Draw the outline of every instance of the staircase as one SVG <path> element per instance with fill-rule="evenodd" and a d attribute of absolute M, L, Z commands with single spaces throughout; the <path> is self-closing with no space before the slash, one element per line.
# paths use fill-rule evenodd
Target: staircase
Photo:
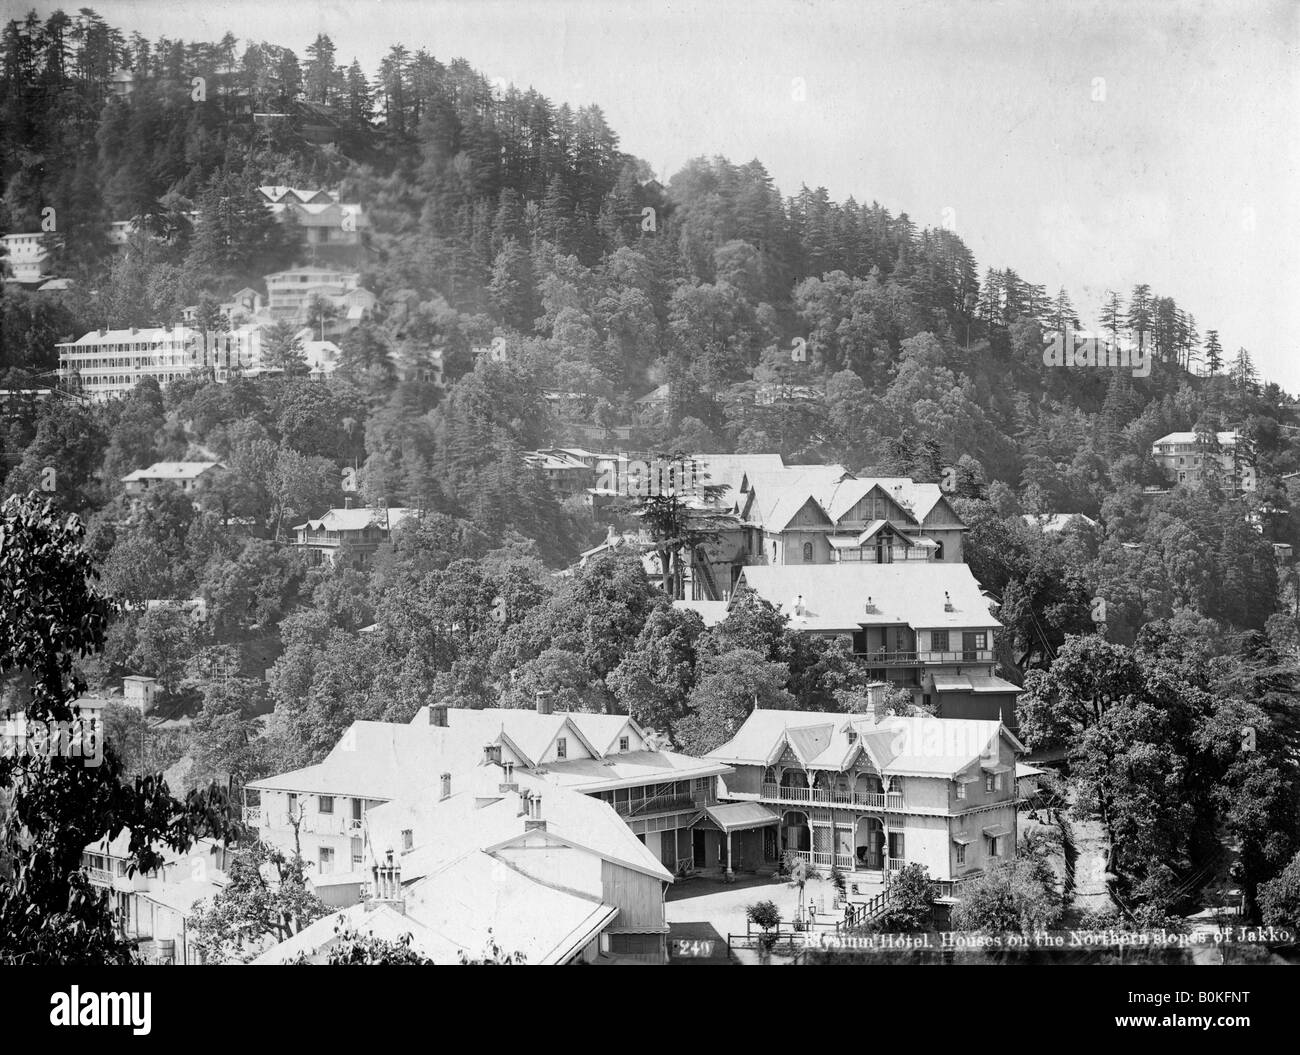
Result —
<path fill-rule="evenodd" d="M 701 547 L 695 547 L 692 553 L 692 571 L 698 573 L 698 581 L 701 586 L 704 600 L 718 601 L 723 599 L 719 590 L 709 562 L 706 555 Z"/>

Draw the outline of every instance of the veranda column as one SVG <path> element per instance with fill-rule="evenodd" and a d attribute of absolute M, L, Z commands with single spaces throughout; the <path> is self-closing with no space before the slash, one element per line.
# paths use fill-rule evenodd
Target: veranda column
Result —
<path fill-rule="evenodd" d="M 726 850 L 725 873 L 724 877 L 725 881 L 730 882 L 734 881 L 734 874 L 732 864 L 732 833 L 729 829 L 726 833 Z"/>

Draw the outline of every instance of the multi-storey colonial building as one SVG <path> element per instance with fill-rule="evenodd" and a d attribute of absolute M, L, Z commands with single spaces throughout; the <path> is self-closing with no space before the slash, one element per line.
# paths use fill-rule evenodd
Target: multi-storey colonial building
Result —
<path fill-rule="evenodd" d="M 1000 720 L 1015 729 L 1015 700 L 1020 687 L 995 675 L 993 633 L 1001 626 L 967 564 L 933 563 L 855 563 L 744 568 L 737 588 L 747 588 L 788 616 L 790 629 L 821 636 L 848 636 L 854 652 L 876 677 L 910 688 L 919 703 L 934 709 L 940 717 Z"/>
<path fill-rule="evenodd" d="M 324 324 L 321 339 L 356 325 L 373 309 L 375 302 L 374 294 L 360 286 L 360 273 L 338 271 L 321 267 L 300 267 L 268 275 L 264 279 L 267 289 L 267 307 L 272 320 L 307 323 L 311 304 L 318 299 L 333 309 L 334 315 L 318 324 Z"/>
<path fill-rule="evenodd" d="M 1154 440 L 1151 455 L 1175 483 L 1195 487 L 1201 486 L 1212 471 L 1227 489 L 1251 492 L 1257 489 L 1256 469 L 1237 431 L 1216 432 L 1212 442 L 1209 433 L 1200 436 L 1195 432 L 1175 432 Z"/>
<path fill-rule="evenodd" d="M 0 236 L 0 247 L 8 279 L 17 283 L 29 285 L 41 282 L 46 276 L 44 267 L 48 254 L 44 234 L 35 232 L 19 232 Z"/>
<path fill-rule="evenodd" d="M 731 741 L 705 756 L 733 769 L 723 780 L 722 797 L 754 809 L 753 827 L 728 836 L 728 859 L 733 867 L 767 868 L 792 851 L 820 869 L 838 868 L 859 885 L 869 885 L 910 863 L 920 863 L 942 885 L 963 880 L 1015 854 L 1017 802 L 1015 763 L 1024 747 L 998 722 L 754 709 Z"/>
<path fill-rule="evenodd" d="M 719 866 L 717 835 L 697 840 L 690 829 L 703 812 L 718 804 L 716 781 L 726 765 L 653 748 L 638 725 L 626 716 L 549 712 L 543 697 L 538 710 L 502 709 L 422 708 L 409 725 L 357 721 L 320 764 L 248 784 L 246 819 L 266 842 L 293 849 L 296 839 L 305 859 L 320 872 L 351 871 L 362 863 L 362 821 L 370 809 L 385 802 L 416 797 L 442 774 L 462 774 L 486 763 L 511 764 L 521 773 L 605 801 L 658 860 L 673 873 Z"/>
<path fill-rule="evenodd" d="M 419 510 L 402 507 L 354 508 L 350 506 L 340 509 L 331 509 L 319 518 L 294 526 L 296 537 L 293 545 L 304 553 L 312 563 L 341 564 L 358 567 L 364 565 L 383 542 L 390 538 L 391 531 L 405 521 L 419 514 Z"/>
<path fill-rule="evenodd" d="M 61 385 L 80 389 L 91 401 L 100 402 L 128 394 L 141 379 L 148 377 L 163 385 L 177 379 L 210 372 L 215 376 L 221 372 L 254 366 L 260 357 L 260 334 L 256 327 L 248 326 L 228 331 L 207 333 L 185 326 L 90 331 L 75 342 L 57 344 Z"/>
<path fill-rule="evenodd" d="M 361 243 L 362 231 L 368 224 L 364 211 L 359 204 L 341 202 L 338 193 L 329 190 L 293 188 L 285 186 L 263 186 L 257 189 L 270 211 L 282 222 L 289 216 L 303 234 L 307 249 L 314 253 L 324 250 L 355 250 Z"/>

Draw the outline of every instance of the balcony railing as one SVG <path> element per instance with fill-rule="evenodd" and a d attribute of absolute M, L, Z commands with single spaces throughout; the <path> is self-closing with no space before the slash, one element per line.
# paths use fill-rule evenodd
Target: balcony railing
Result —
<path fill-rule="evenodd" d="M 761 797 L 782 802 L 856 806 L 874 809 L 903 809 L 903 794 L 899 792 L 884 793 L 851 791 L 847 790 L 783 786 L 771 783 L 763 783 Z"/>
<path fill-rule="evenodd" d="M 945 651 L 895 651 L 879 650 L 855 651 L 855 656 L 871 666 L 907 666 L 989 662 L 993 660 L 992 649 L 980 649 Z"/>
<path fill-rule="evenodd" d="M 108 869 L 91 867 L 87 869 L 88 876 L 91 882 L 108 886 L 112 885 L 113 879 L 112 872 Z"/>
<path fill-rule="evenodd" d="M 262 811 L 260 806 L 245 806 L 243 809 L 243 820 L 245 825 L 256 828 L 261 827 L 262 819 Z"/>
<path fill-rule="evenodd" d="M 880 854 L 867 854 L 864 860 L 860 862 L 853 855 L 834 853 L 827 851 L 787 850 L 786 854 L 801 859 L 815 867 L 826 868 L 837 867 L 844 871 L 881 871 L 885 860 Z M 887 862 L 890 872 L 897 872 L 906 866 L 907 862 L 900 858 L 888 858 Z"/>

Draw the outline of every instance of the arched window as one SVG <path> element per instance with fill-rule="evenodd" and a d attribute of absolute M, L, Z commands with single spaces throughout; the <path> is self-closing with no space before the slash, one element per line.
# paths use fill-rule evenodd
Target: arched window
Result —
<path fill-rule="evenodd" d="M 803 562 L 809 563 L 813 562 L 813 545 L 810 541 L 803 544 Z"/>

